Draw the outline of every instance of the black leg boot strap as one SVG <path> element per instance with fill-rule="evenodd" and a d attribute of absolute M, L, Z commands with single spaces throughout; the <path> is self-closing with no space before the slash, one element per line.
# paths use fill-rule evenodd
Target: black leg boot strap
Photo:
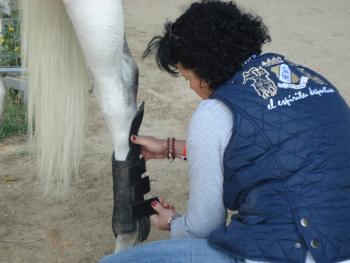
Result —
<path fill-rule="evenodd" d="M 149 216 L 156 213 L 152 208 L 150 204 L 153 200 L 157 200 L 157 198 L 153 198 L 148 200 L 144 200 L 144 195 L 150 191 L 150 182 L 148 176 L 142 177 L 142 175 L 146 172 L 145 159 L 140 157 L 141 147 L 132 143 L 129 139 L 130 151 L 125 161 L 118 161 L 112 156 L 113 191 L 114 195 L 114 202 L 112 222 L 112 227 L 114 235 L 117 237 L 118 234 L 130 233 L 136 230 L 136 223 L 139 222 L 139 238 L 141 242 L 146 239 L 150 231 Z M 132 122 L 129 137 L 132 135 L 137 135 L 142 122 L 144 111 L 144 103 L 142 103 Z"/>

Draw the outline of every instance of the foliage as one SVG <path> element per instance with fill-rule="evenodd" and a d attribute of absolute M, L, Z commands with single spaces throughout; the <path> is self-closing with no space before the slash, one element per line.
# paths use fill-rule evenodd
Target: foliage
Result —
<path fill-rule="evenodd" d="M 0 18 L 1 22 L 0 35 L 0 66 L 19 66 L 21 62 L 20 61 L 20 23 L 18 18 L 19 14 L 18 9 L 10 8 L 10 14 L 6 14 L 4 11 L 4 6 L 0 4 Z"/>
<path fill-rule="evenodd" d="M 22 100 L 23 96 L 22 92 L 13 89 L 9 89 L 6 95 L 5 101 L 6 101 L 4 110 L 3 117 L 0 121 L 0 141 L 6 137 L 13 135 L 18 135 L 25 134 L 27 129 L 26 112 L 26 108 Z"/>
<path fill-rule="evenodd" d="M 6 67 L 17 66 L 17 67 L 21 65 L 20 56 L 20 25 L 18 17 L 19 13 L 17 8 L 13 5 L 10 5 L 10 14 L 6 14 L 4 6 L 0 4 L 0 66 Z M 23 102 L 23 92 L 9 88 L 6 95 L 4 111 L 0 120 L 0 140 L 1 140 L 8 136 L 25 134 L 27 130 L 26 112 L 26 108 Z"/>

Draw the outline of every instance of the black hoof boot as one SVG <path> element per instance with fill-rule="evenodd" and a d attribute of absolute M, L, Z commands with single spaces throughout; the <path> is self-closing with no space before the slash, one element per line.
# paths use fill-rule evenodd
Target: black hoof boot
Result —
<path fill-rule="evenodd" d="M 113 184 L 114 202 L 112 222 L 112 229 L 115 236 L 136 231 L 137 223 L 139 227 L 139 239 L 141 242 L 147 239 L 150 231 L 150 225 L 149 216 L 156 213 L 151 206 L 151 202 L 158 198 L 154 198 L 144 201 L 144 195 L 150 191 L 150 184 L 148 176 L 142 177 L 146 170 L 145 162 L 144 158 L 140 158 L 140 146 L 132 144 L 129 140 L 130 147 L 130 151 L 125 161 L 117 161 L 112 155 L 112 168 Z M 132 123 L 129 138 L 133 134 L 137 135 L 143 118 L 144 108 L 144 104 L 142 104 L 139 109 Z"/>
<path fill-rule="evenodd" d="M 146 240 L 147 239 L 150 232 L 151 224 L 150 226 L 150 221 L 149 217 L 143 217 L 139 219 L 138 218 L 138 222 L 139 230 L 138 228 L 139 234 L 139 241 L 142 242 Z"/>

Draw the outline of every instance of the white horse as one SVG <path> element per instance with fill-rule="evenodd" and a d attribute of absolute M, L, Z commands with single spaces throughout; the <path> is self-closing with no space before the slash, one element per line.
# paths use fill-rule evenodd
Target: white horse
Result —
<path fill-rule="evenodd" d="M 39 161 L 39 174 L 46 193 L 58 192 L 63 193 L 67 188 L 70 180 L 69 175 L 77 172 L 82 149 L 86 106 L 85 97 L 92 80 L 94 84 L 94 93 L 101 108 L 108 128 L 112 136 L 115 159 L 122 161 L 125 160 L 129 151 L 129 128 L 137 109 L 136 104 L 137 82 L 138 74 L 136 65 L 130 54 L 124 34 L 122 0 L 21 0 L 22 18 L 22 37 L 23 65 L 28 68 L 29 94 L 28 111 L 30 130 L 35 143 Z M 116 247 L 116 251 L 120 250 L 135 244 L 140 239 L 136 230 L 130 233 L 118 235 Z"/>

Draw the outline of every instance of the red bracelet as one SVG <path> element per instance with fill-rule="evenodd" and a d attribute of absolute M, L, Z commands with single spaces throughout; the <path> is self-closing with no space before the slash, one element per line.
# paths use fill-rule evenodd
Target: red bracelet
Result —
<path fill-rule="evenodd" d="M 182 160 L 187 160 L 187 153 L 186 144 L 185 142 L 182 154 Z"/>

